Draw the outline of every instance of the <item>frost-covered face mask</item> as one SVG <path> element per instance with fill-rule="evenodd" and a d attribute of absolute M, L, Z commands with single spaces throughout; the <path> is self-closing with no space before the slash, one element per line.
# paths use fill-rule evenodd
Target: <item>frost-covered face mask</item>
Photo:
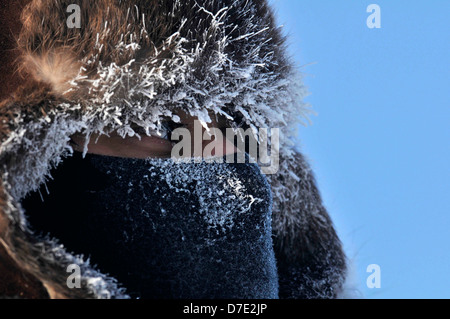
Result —
<path fill-rule="evenodd" d="M 271 236 L 271 211 L 272 201 L 270 188 L 265 177 L 256 164 L 213 163 L 189 161 L 175 162 L 171 159 L 137 159 L 110 157 L 88 154 L 84 160 L 80 154 L 75 153 L 74 157 L 66 159 L 52 174 L 55 179 L 47 184 L 49 194 L 42 188 L 43 202 L 39 193 L 35 193 L 25 199 L 23 204 L 35 229 L 60 239 L 70 251 L 90 257 L 93 264 L 97 264 L 100 270 L 117 278 L 131 296 L 146 298 L 278 298 L 278 282 Z"/>

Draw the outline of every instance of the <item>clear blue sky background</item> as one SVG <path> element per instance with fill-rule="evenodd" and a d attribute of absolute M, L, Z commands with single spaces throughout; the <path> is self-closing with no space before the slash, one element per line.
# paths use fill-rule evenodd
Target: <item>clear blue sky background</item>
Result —
<path fill-rule="evenodd" d="M 349 256 L 355 259 L 358 279 L 366 298 L 450 298 L 450 61 L 450 0 L 379 1 L 347 0 L 271 0 L 278 16 L 278 22 L 289 36 L 290 52 L 298 65 L 308 65 L 301 69 L 306 75 L 305 81 L 311 93 L 307 100 L 319 115 L 312 117 L 313 125 L 299 130 L 300 146 L 309 158 L 316 173 L 325 203 L 336 225 Z M 370 290 L 366 286 L 366 267 L 371 264 L 381 265 L 381 289 Z M 368 29 L 366 7 L 373 2 L 381 6 L 382 29 Z"/>

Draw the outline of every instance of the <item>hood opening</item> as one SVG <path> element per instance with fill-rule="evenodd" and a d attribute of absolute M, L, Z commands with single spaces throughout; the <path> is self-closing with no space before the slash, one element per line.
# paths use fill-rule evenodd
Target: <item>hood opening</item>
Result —
<path fill-rule="evenodd" d="M 40 185 L 38 190 L 30 192 L 20 201 L 27 219 L 28 225 L 38 240 L 48 240 L 64 246 L 67 252 L 79 255 L 89 260 L 92 265 L 98 265 L 100 261 L 96 257 L 96 251 L 92 249 L 90 244 L 93 238 L 84 232 L 88 228 L 94 229 L 102 225 L 90 225 L 89 206 L 89 195 L 107 186 L 107 177 L 102 173 L 94 169 L 80 152 L 74 152 L 73 156 L 65 157 L 59 165 L 51 170 L 48 181 Z M 107 272 L 103 268 L 98 270 Z M 68 272 L 67 277 L 72 273 Z"/>

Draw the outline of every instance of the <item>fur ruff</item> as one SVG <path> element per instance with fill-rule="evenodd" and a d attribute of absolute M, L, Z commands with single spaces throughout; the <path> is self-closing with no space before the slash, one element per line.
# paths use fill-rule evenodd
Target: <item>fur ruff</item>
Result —
<path fill-rule="evenodd" d="M 137 135 L 133 127 L 140 127 L 149 134 L 150 130 L 159 130 L 163 121 L 171 118 L 176 121 L 175 110 L 183 110 L 207 124 L 211 122 L 210 113 L 225 116 L 233 127 L 266 128 L 282 128 L 281 143 L 282 170 L 270 179 L 275 194 L 273 223 L 276 252 L 285 285 L 280 297 L 317 298 L 334 298 L 341 292 L 346 272 L 345 256 L 328 214 L 322 205 L 312 174 L 304 158 L 292 148 L 290 129 L 307 116 L 308 108 L 303 101 L 306 92 L 299 73 L 286 56 L 284 39 L 275 23 L 273 13 L 265 0 L 132 0 L 128 1 L 118 0 L 33 0 L 24 10 L 22 16 L 23 27 L 17 41 L 21 56 L 18 68 L 28 79 L 11 97 L 0 104 L 0 152 L 1 174 L 0 197 L 0 253 L 7 256 L 8 263 L 0 263 L 0 273 L 6 269 L 27 282 L 18 289 L 0 289 L 0 295 L 61 298 L 127 298 L 126 293 L 114 279 L 100 273 L 81 256 L 74 256 L 53 238 L 39 238 L 31 231 L 20 202 L 25 195 L 36 190 L 48 180 L 50 170 L 73 152 L 69 142 L 71 135 L 78 132 L 107 134 L 116 130 L 124 137 Z M 67 269 L 69 264 L 80 264 L 82 272 L 82 289 L 67 289 Z M 66 26 L 67 6 L 74 3 L 81 7 L 81 29 L 71 29 Z M 289 288 L 290 276 L 296 271 L 302 274 L 296 289 Z"/>

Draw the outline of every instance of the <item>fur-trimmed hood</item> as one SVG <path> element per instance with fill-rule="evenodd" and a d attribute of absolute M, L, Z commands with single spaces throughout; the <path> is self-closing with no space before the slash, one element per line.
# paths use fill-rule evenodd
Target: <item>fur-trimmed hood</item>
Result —
<path fill-rule="evenodd" d="M 286 160 L 282 165 L 286 171 L 280 173 L 285 184 L 298 184 L 304 173 L 306 190 L 315 194 L 309 199 L 318 206 L 302 208 L 288 203 L 291 195 L 294 199 L 304 191 L 303 186 L 280 186 L 280 178 L 274 177 L 275 189 L 287 203 L 278 205 L 288 214 L 274 218 L 275 232 L 280 238 L 280 250 L 289 251 L 299 227 L 309 220 L 318 220 L 305 243 L 291 260 L 299 260 L 311 247 L 309 239 L 314 238 L 324 252 L 332 251 L 328 269 L 338 270 L 335 275 L 327 275 L 328 292 L 322 296 L 333 296 L 342 286 L 345 270 L 345 257 L 327 214 L 322 205 L 309 168 L 297 164 L 289 137 L 290 130 L 308 111 L 302 100 L 306 92 L 297 69 L 286 56 L 284 40 L 266 1 L 256 0 L 100 0 L 96 1 L 72 0 L 32 0 L 22 12 L 22 29 L 17 40 L 20 57 L 17 61 L 18 70 L 27 80 L 0 105 L 0 158 L 2 183 L 0 187 L 0 255 L 8 256 L 4 263 L 14 276 L 20 276 L 31 293 L 24 296 L 48 296 L 56 298 L 127 298 L 126 294 L 113 279 L 98 272 L 85 260 L 66 251 L 56 239 L 35 237 L 30 229 L 20 203 L 25 194 L 38 189 L 49 177 L 50 170 L 73 152 L 69 143 L 71 135 L 81 132 L 89 136 L 94 133 L 107 134 L 115 130 L 123 137 L 136 135 L 136 126 L 148 133 L 160 129 L 164 120 L 180 121 L 175 111 L 180 110 L 197 117 L 206 125 L 211 121 L 211 114 L 222 115 L 233 127 L 268 128 L 281 128 L 281 154 Z M 72 290 L 66 287 L 67 267 L 71 264 L 81 265 L 82 289 Z M 68 21 L 72 13 L 78 14 L 79 7 L 80 28 L 69 28 Z M 71 4 L 79 5 L 74 11 L 67 10 Z M 291 213 L 297 210 L 299 214 L 294 218 Z"/>

